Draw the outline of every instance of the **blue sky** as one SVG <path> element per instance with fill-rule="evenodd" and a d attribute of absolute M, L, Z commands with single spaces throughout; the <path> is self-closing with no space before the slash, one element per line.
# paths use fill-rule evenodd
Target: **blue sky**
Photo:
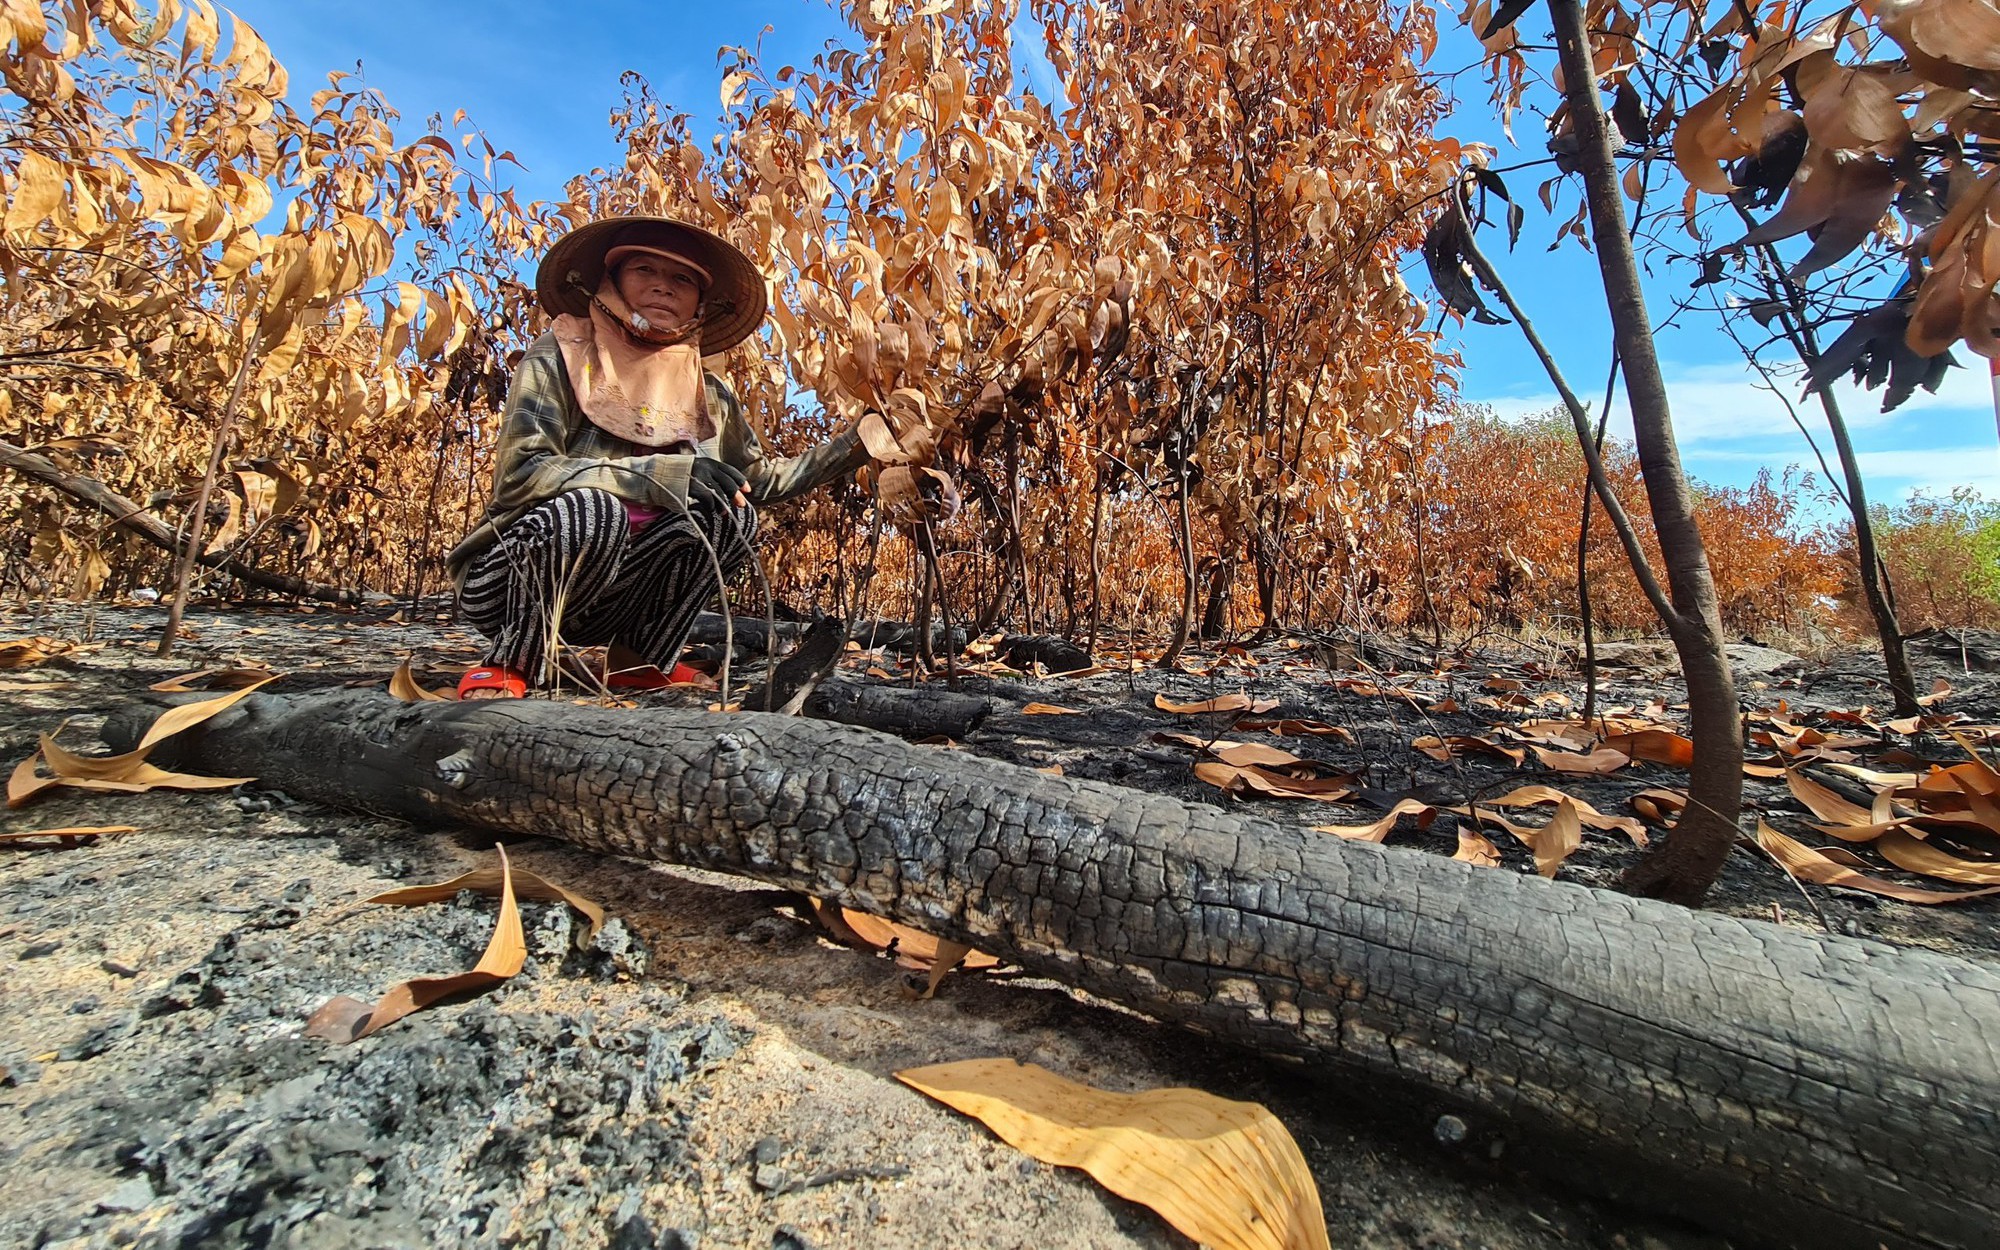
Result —
<path fill-rule="evenodd" d="M 643 72 L 663 99 L 704 119 L 719 111 L 716 51 L 724 45 L 759 45 L 773 61 L 805 65 L 843 26 L 827 0 L 755 0 L 702 4 L 678 0 L 587 0 L 559 9 L 526 0 L 235 0 L 232 6 L 263 35 L 292 76 L 293 94 L 300 102 L 324 84 L 326 71 L 356 67 L 401 111 L 411 135 L 429 114 L 463 108 L 498 148 L 512 150 L 528 168 L 517 180 L 528 196 L 553 195 L 569 175 L 619 159 L 605 118 L 620 98 L 619 74 L 627 69 Z M 1710 314 L 1692 314 L 1658 336 L 1680 440 L 1691 472 L 1712 483 L 1745 484 L 1762 467 L 1812 462 L 1812 454 L 1778 399 L 1762 388 Z M 1879 397 L 1845 388 L 1841 394 L 1874 499 L 1892 502 L 1911 491 L 1971 486 L 2000 499 L 2000 451 L 1985 361 L 1960 351 L 1971 367 L 1953 370 L 1939 397 L 1921 395 L 1893 414 L 1879 414 Z M 1609 357 L 1607 324 L 1594 258 L 1572 242 L 1552 253 L 1544 250 L 1559 221 L 1544 215 L 1533 194 L 1545 171 L 1528 169 L 1509 182 L 1530 213 L 1517 251 L 1509 256 L 1496 240 L 1488 246 L 1582 396 L 1600 398 Z M 1514 327 L 1469 325 L 1449 336 L 1464 360 L 1463 393 L 1507 413 L 1535 412 L 1556 403 L 1555 392 Z M 1485 105 L 1486 87 L 1476 72 L 1455 78 L 1463 106 L 1445 123 L 1444 132 L 1496 145 L 1499 166 L 1542 157 L 1538 119 L 1518 114 L 1512 146 Z M 1477 45 L 1447 12 L 1432 70 L 1446 74 L 1476 61 Z M 1648 286 L 1653 315 L 1659 320 L 1692 275 L 1666 264 Z M 1809 428 L 1826 444 L 1815 407 L 1796 405 Z M 1414 289 L 1428 287 L 1418 263 L 1408 270 Z M 1525 21 L 1547 25 L 1538 8 Z"/>

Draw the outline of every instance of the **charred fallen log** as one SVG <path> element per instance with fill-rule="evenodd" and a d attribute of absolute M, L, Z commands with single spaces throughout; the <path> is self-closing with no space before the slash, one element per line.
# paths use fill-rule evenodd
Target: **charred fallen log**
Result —
<path fill-rule="evenodd" d="M 530 701 L 400 704 L 376 692 L 294 699 L 259 695 L 162 747 L 157 762 L 224 775 L 254 775 L 297 796 L 435 823 L 555 836 L 611 853 L 738 874 L 812 893 L 954 938 L 1151 1015 L 1270 1053 L 1294 1054 L 1324 1076 L 1385 1078 L 1419 1088 L 1461 1115 L 1505 1123 L 1533 1159 L 1569 1178 L 1766 1245 L 1965 1247 L 1990 1245 L 2000 1202 L 2000 974 L 1971 962 L 1854 939 L 1812 937 L 1765 924 L 1278 827 L 1216 808 L 912 746 L 878 733 L 787 717 L 587 709 Z M 106 729 L 116 748 L 129 747 L 151 715 L 127 714 Z"/>

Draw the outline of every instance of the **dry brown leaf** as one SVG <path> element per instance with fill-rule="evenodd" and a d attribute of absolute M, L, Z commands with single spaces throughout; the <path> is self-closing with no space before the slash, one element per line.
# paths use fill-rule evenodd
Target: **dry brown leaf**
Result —
<path fill-rule="evenodd" d="M 1884 832 L 1874 844 L 1875 850 L 1896 867 L 1955 883 L 1978 885 L 2000 885 L 2000 862 L 1970 860 L 1951 855 L 1899 828 Z"/>
<path fill-rule="evenodd" d="M 44 839 L 58 839 L 65 843 L 69 843 L 101 836 L 137 832 L 139 827 L 126 825 L 113 826 L 74 826 L 5 833 L 0 833 L 0 844 L 9 844 Z"/>
<path fill-rule="evenodd" d="M 946 939 L 938 939 L 936 951 L 929 971 L 925 988 L 920 997 L 925 1000 L 932 999 L 945 976 L 955 969 L 973 953 L 973 947 Z"/>
<path fill-rule="evenodd" d="M 451 900 L 459 891 L 470 891 L 489 897 L 500 897 L 506 884 L 502 871 L 497 867 L 474 869 L 448 881 L 401 888 L 370 897 L 366 903 L 401 906 L 411 906 Z M 516 898 L 533 901 L 565 903 L 587 919 L 589 937 L 594 939 L 604 924 L 605 911 L 602 905 L 530 870 L 518 869 L 509 873 Z"/>
<path fill-rule="evenodd" d="M 1573 805 L 1582 824 L 1598 830 L 1623 833 L 1642 849 L 1648 844 L 1648 836 L 1642 824 L 1632 818 L 1615 816 L 1603 813 L 1587 802 L 1546 785 L 1532 784 L 1519 787 L 1498 797 L 1480 800 L 1480 806 L 1507 807 L 1524 807 L 1561 804 L 1567 802 Z"/>
<path fill-rule="evenodd" d="M 422 687 L 412 675 L 410 659 L 405 659 L 392 674 L 388 688 L 393 697 L 405 702 L 444 701 L 456 701 L 456 692 L 435 691 Z"/>
<path fill-rule="evenodd" d="M 1562 862 L 1581 846 L 1582 840 L 1580 816 L 1574 801 L 1565 797 L 1558 805 L 1555 815 L 1528 843 L 1535 856 L 1538 874 L 1553 879 Z"/>
<path fill-rule="evenodd" d="M 307 1022 L 305 1034 L 346 1044 L 372 1035 L 408 1015 L 452 996 L 482 992 L 513 978 L 525 964 L 527 949 L 515 897 L 512 875 L 504 847 L 495 847 L 500 859 L 500 907 L 494 931 L 485 952 L 472 970 L 446 977 L 413 979 L 394 986 L 373 1006 L 347 996 L 336 997 L 321 1007 Z"/>
<path fill-rule="evenodd" d="M 1656 823 L 1667 824 L 1684 809 L 1688 801 L 1688 794 L 1684 791 L 1660 788 L 1650 788 L 1636 793 L 1628 798 L 1628 802 L 1639 815 Z"/>
<path fill-rule="evenodd" d="M 1200 701 L 1183 703 L 1170 700 L 1163 694 L 1156 694 L 1155 706 L 1161 710 L 1179 714 L 1202 714 L 1239 711 L 1258 713 L 1269 711 L 1278 705 L 1278 700 L 1253 700 L 1247 693 L 1238 692 Z"/>
<path fill-rule="evenodd" d="M 1436 816 L 1436 808 L 1417 799 L 1405 798 L 1397 802 L 1384 816 L 1373 822 L 1361 825 L 1327 825 L 1313 826 L 1312 831 L 1332 834 L 1350 840 L 1381 843 L 1403 815 L 1416 813 L 1421 827 L 1427 827 Z"/>
<path fill-rule="evenodd" d="M 1210 753 L 1223 762 L 1241 767 L 1254 766 L 1283 769 L 1312 763 L 1288 751 L 1256 743 L 1216 743 L 1210 749 Z"/>
<path fill-rule="evenodd" d="M 0 669 L 13 669 L 38 665 L 55 656 L 75 649 L 75 644 L 46 637 L 38 637 L 0 642 Z"/>
<path fill-rule="evenodd" d="M 1440 762 L 1445 762 L 1462 753 L 1480 753 L 1502 758 L 1518 766 L 1525 759 L 1526 753 L 1524 749 L 1505 745 L 1477 735 L 1452 735 L 1447 737 L 1425 736 L 1414 739 L 1411 744 L 1413 748 Z"/>
<path fill-rule="evenodd" d="M 215 789 L 234 787 L 254 778 L 209 778 L 164 771 L 144 762 L 159 741 L 223 712 L 270 679 L 219 698 L 177 706 L 162 714 L 146 732 L 135 749 L 117 756 L 82 756 L 57 745 L 51 735 L 42 735 L 40 750 L 15 766 L 8 780 L 8 806 L 18 807 L 57 785 L 99 791 L 135 793 L 154 788 Z M 46 763 L 52 775 L 44 777 L 37 773 L 37 762 Z"/>
<path fill-rule="evenodd" d="M 816 898 L 811 901 L 816 916 L 836 938 L 849 944 L 894 951 L 899 963 L 922 970 L 933 966 L 947 947 L 947 941 L 871 914 L 843 908 Z M 1000 960 L 975 949 L 961 957 L 961 965 L 969 970 L 996 967 Z"/>
<path fill-rule="evenodd" d="M 2000 886 L 1961 892 L 1941 892 L 1906 886 L 1861 873 L 1779 832 L 1760 820 L 1757 835 L 1759 843 L 1795 877 L 1819 884 L 1854 889 L 1917 904 L 1949 904 L 1967 901 L 2000 893 Z"/>
<path fill-rule="evenodd" d="M 1683 768 L 1691 767 L 1693 760 L 1693 744 L 1687 737 L 1665 729 L 1649 728 L 1630 733 L 1612 735 L 1603 739 L 1603 746 L 1621 752 L 1635 760 L 1657 762 Z"/>
<path fill-rule="evenodd" d="M 1459 846 L 1452 859 L 1482 867 L 1498 867 L 1501 861 L 1497 847 L 1482 834 L 1461 824 L 1458 831 Z"/>
<path fill-rule="evenodd" d="M 1186 1237 L 1221 1250 L 1330 1250 L 1322 1208 L 1310 1172 L 1295 1142 L 1277 1119 L 1258 1104 L 1229 1101 L 1192 1089 L 1159 1089 L 1131 1095 L 1098 1090 L 1009 1059 L 980 1059 L 900 1071 L 896 1077 L 920 1092 L 982 1122 L 1007 1143 L 1046 1163 L 1081 1168 L 1118 1196 L 1149 1206 Z"/>
<path fill-rule="evenodd" d="M 1244 731 L 1262 730 L 1280 736 L 1312 736 L 1337 738 L 1351 743 L 1355 741 L 1354 735 L 1347 728 L 1312 719 L 1287 718 L 1272 720 L 1246 718 L 1236 723 L 1235 728 Z"/>
<path fill-rule="evenodd" d="M 1279 798 L 1295 798 L 1329 802 L 1338 801 L 1353 795 L 1352 780 L 1344 777 L 1320 778 L 1296 778 L 1255 765 L 1240 766 L 1219 761 L 1204 761 L 1195 765 L 1193 772 L 1198 779 L 1239 797 L 1247 793 Z"/>
<path fill-rule="evenodd" d="M 1552 770 L 1566 773 L 1590 775 L 1606 775 L 1630 764 L 1631 758 L 1623 752 L 1606 747 L 1584 754 L 1554 750 L 1535 745 L 1533 749 L 1541 765 Z"/>
<path fill-rule="evenodd" d="M 171 693 L 193 693 L 214 690 L 230 690 L 261 685 L 281 675 L 267 669 L 244 667 L 225 667 L 206 669 L 179 675 L 150 685 L 148 690 Z"/>
<path fill-rule="evenodd" d="M 1521 740 L 1565 748 L 1582 748 L 1595 740 L 1591 729 L 1579 721 L 1536 719 L 1506 727 L 1506 732 Z"/>
<path fill-rule="evenodd" d="M 1073 715 L 1082 714 L 1081 710 L 1068 708 L 1039 702 L 1030 702 L 1021 709 L 1023 714 L 1032 715 Z"/>
<path fill-rule="evenodd" d="M 1795 769 L 1786 772 L 1786 782 L 1791 792 L 1800 802 L 1821 819 L 1839 825 L 1866 826 L 1876 823 L 1876 818 L 1869 810 L 1861 807 L 1807 776 L 1802 772 Z"/>

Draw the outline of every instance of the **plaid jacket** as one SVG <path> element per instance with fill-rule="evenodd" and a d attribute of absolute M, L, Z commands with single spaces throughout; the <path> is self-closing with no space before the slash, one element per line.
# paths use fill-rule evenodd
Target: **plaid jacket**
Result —
<path fill-rule="evenodd" d="M 783 501 L 859 468 L 867 459 L 866 449 L 852 430 L 792 458 L 767 457 L 734 392 L 713 373 L 705 374 L 708 406 L 718 425 L 717 433 L 691 455 L 651 451 L 608 434 L 590 422 L 580 409 L 554 336 L 545 333 L 525 352 L 511 385 L 502 418 L 496 455 L 493 497 L 482 522 L 450 554 L 447 567 L 460 587 L 472 562 L 495 543 L 501 530 L 539 503 L 568 490 L 601 489 L 633 504 L 672 509 L 674 499 L 686 501 L 695 455 L 720 458 L 746 474 L 753 504 L 763 505 Z"/>

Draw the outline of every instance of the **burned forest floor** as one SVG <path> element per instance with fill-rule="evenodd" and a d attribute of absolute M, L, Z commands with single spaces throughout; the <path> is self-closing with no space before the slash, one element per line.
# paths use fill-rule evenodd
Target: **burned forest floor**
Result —
<path fill-rule="evenodd" d="M 131 826 L 133 833 L 0 846 L 0 1246 L 95 1246 L 1002 1247 L 1184 1247 L 1192 1244 L 1147 1209 L 1111 1196 L 1079 1172 L 1040 1164 L 893 1079 L 899 1068 L 1007 1055 L 1110 1090 L 1187 1086 L 1267 1105 L 1297 1138 L 1317 1182 L 1335 1247 L 1698 1249 L 1728 1242 L 1564 1187 L 1562 1161 L 1519 1159 L 1501 1125 L 1466 1132 L 1417 1099 L 1308 1079 L 1294 1069 L 1175 1031 L 1008 967 L 948 975 L 932 999 L 898 953 L 835 940 L 802 897 L 712 875 L 603 857 L 553 841 L 513 841 L 511 862 L 602 904 L 610 919 L 594 935 L 562 904 L 523 903 L 529 958 L 523 973 L 481 997 L 426 1009 L 350 1046 L 306 1035 L 307 1017 L 338 994 L 372 1000 L 398 980 L 468 969 L 485 946 L 497 905 L 470 894 L 420 908 L 368 905 L 372 895 L 493 864 L 492 840 L 303 803 L 251 783 L 229 791 L 96 793 L 57 788 L 6 814 L 0 832 Z M 936 745 L 940 769 L 961 751 L 1207 803 L 1522 872 L 1608 888 L 1671 817 L 1685 712 L 1670 649 L 1647 640 L 1612 645 L 1598 695 L 1618 757 L 1574 729 L 1584 690 L 1573 655 L 1490 636 L 1443 656 L 1405 640 L 1293 638 L 1191 654 L 1178 672 L 1110 648 L 1084 671 L 1053 675 L 987 644 L 958 660 L 955 690 L 987 701 L 977 727 Z M 1726 913 L 2000 962 L 2000 897 L 1920 904 L 1893 898 L 1969 891 L 2000 862 L 1971 810 L 1924 845 L 1949 847 L 1947 875 L 1907 873 L 1859 838 L 1825 836 L 1830 794 L 1863 810 L 1971 758 L 2000 714 L 2000 644 L 1984 637 L 1914 641 L 1926 718 L 1895 722 L 1875 657 L 1858 648 L 1804 661 L 1761 646 L 1735 649 L 1752 761 L 1745 830 L 1764 820 L 1867 890 L 1798 882 L 1748 842 L 1730 861 L 1709 905 Z M 477 645 L 428 602 L 416 613 L 199 604 L 172 659 L 154 654 L 167 613 L 158 605 L 22 604 L 0 610 L 0 765 L 28 759 L 43 736 L 90 751 L 104 717 L 162 681 L 198 670 L 269 669 L 281 693 L 386 682 L 406 659 L 419 686 L 449 689 Z M 909 689 L 909 665 L 892 651 L 849 650 L 839 680 Z M 1553 849 L 1544 831 L 1565 797 L 1583 815 L 1581 845 Z M 714 702 L 717 693 L 679 689 L 639 697 L 636 707 Z"/>

